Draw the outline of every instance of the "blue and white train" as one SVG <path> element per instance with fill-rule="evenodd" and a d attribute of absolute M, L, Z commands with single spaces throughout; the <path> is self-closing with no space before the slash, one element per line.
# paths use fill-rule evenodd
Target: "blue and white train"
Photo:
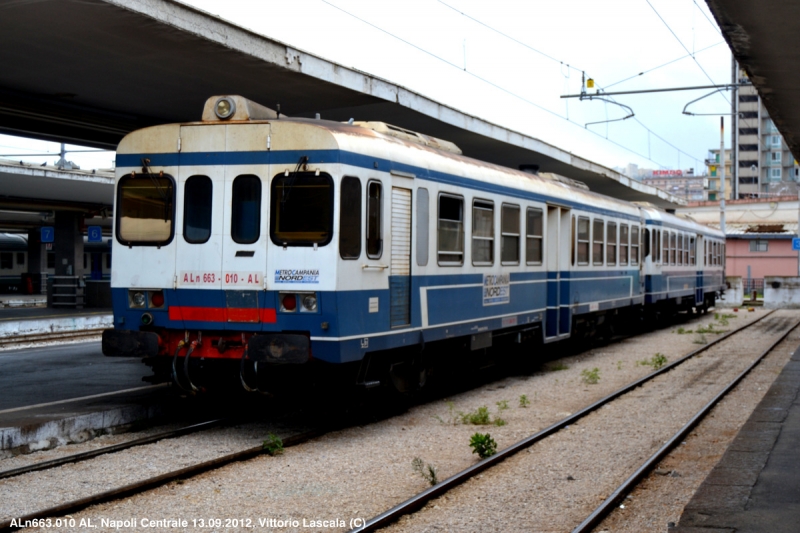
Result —
<path fill-rule="evenodd" d="M 567 183 L 470 159 L 451 143 L 379 122 L 349 123 L 289 118 L 238 96 L 219 96 L 208 99 L 200 122 L 156 126 L 128 134 L 118 146 L 112 280 L 114 328 L 103 333 L 103 352 L 110 356 L 140 356 L 155 369 L 154 380 L 171 380 L 188 391 L 219 376 L 230 375 L 252 390 L 267 378 L 309 369 L 342 369 L 361 385 L 391 384 L 404 391 L 424 383 L 432 348 L 453 343 L 478 351 L 503 339 L 533 339 L 546 343 L 605 330 L 622 316 L 628 323 L 650 309 L 660 313 L 690 308 L 707 309 L 723 286 L 724 238 L 720 232 L 661 211 L 602 196 Z"/>

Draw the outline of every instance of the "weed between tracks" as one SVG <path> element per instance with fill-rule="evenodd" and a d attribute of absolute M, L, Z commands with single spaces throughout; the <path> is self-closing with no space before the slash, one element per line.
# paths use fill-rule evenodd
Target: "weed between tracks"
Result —
<path fill-rule="evenodd" d="M 667 357 L 661 353 L 656 353 L 653 357 L 647 360 L 638 361 L 638 364 L 645 366 L 651 366 L 654 370 L 658 370 L 664 366 L 668 361 Z"/>
<path fill-rule="evenodd" d="M 416 456 L 412 461 L 412 469 L 422 477 L 432 486 L 436 485 L 438 483 L 437 472 L 435 468 L 429 463 L 426 465 L 422 459 Z"/>

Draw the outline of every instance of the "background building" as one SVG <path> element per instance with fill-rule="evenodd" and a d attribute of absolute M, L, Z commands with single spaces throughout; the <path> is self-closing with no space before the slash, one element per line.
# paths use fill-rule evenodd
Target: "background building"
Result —
<path fill-rule="evenodd" d="M 721 171 L 719 157 L 719 149 L 714 150 L 710 150 L 710 156 L 706 163 L 708 170 L 708 189 L 706 199 L 710 201 L 717 201 L 721 199 Z M 734 197 L 733 176 L 732 153 L 731 149 L 725 149 L 725 200 L 730 199 Z"/>
<path fill-rule="evenodd" d="M 761 290 L 764 276 L 797 276 L 800 257 L 797 251 L 791 250 L 792 238 L 797 235 L 798 225 L 798 201 L 796 196 L 732 200 L 726 204 L 726 276 L 742 276 L 746 292 L 752 289 Z M 719 229 L 720 225 L 720 202 L 696 202 L 676 211 L 680 214 L 684 214 L 703 224 Z"/>
<path fill-rule="evenodd" d="M 690 201 L 702 201 L 707 199 L 707 191 L 709 183 L 707 176 L 695 176 L 693 168 L 686 170 L 651 170 L 640 179 L 645 184 L 653 186 L 663 190 L 677 197 Z"/>
<path fill-rule="evenodd" d="M 735 103 L 737 112 L 735 122 L 736 133 L 734 137 L 737 163 L 736 198 L 776 197 L 792 194 L 797 195 L 798 166 L 787 145 L 775 126 L 755 89 L 744 72 L 740 71 L 739 83 L 745 84 L 738 88 L 738 96 Z"/>

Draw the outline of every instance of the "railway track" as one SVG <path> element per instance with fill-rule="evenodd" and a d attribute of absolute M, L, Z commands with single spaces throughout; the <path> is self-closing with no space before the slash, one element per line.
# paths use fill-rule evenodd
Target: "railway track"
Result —
<path fill-rule="evenodd" d="M 350 533 L 375 531 L 396 522 L 399 518 L 416 512 L 428 503 L 537 443 L 544 440 L 637 389 L 698 356 L 706 353 L 735 336 L 744 334 L 746 330 L 758 324 L 768 324 L 764 321 L 775 312 L 771 312 L 756 320 L 723 336 L 652 373 L 612 393 L 579 411 L 524 439 L 437 484 L 388 510 L 366 521 L 363 527 L 352 529 Z M 652 468 L 676 446 L 680 444 L 685 437 L 708 413 L 731 390 L 800 324 L 796 322 L 787 327 L 780 335 L 743 370 L 709 401 L 650 457 L 635 469 L 634 473 L 606 496 L 601 504 L 573 529 L 573 533 L 586 533 L 592 530 L 635 486 Z M 769 326 L 764 328 L 767 334 L 782 326 Z"/>
<path fill-rule="evenodd" d="M 73 331 L 61 332 L 50 332 L 46 333 L 8 336 L 0 337 L 0 349 L 6 349 L 34 344 L 39 344 L 49 342 L 79 340 L 99 340 L 105 327 Z"/>
<path fill-rule="evenodd" d="M 262 444 L 245 448 L 185 467 L 172 470 L 158 475 L 146 477 L 134 482 L 115 487 L 25 514 L 0 518 L 0 531 L 15 531 L 24 528 L 18 525 L 29 521 L 73 513 L 89 506 L 129 496 L 146 491 L 172 481 L 185 479 L 235 462 L 244 461 L 269 452 Z M 167 432 L 108 447 L 16 469 L 0 472 L 0 480 L 37 472 L 45 472 L 66 464 L 80 462 L 103 455 L 115 453 L 168 439 L 173 439 L 221 426 L 226 421 L 219 419 L 196 424 Z M 295 446 L 323 434 L 326 430 L 312 430 L 290 434 L 282 439 L 283 447 Z"/>
<path fill-rule="evenodd" d="M 110 453 L 114 453 L 163 440 L 187 435 L 221 425 L 226 421 L 222 419 L 215 419 L 144 437 L 117 444 L 103 447 L 93 450 L 74 454 L 21 467 L 0 471 L 0 480 L 24 474 L 46 470 L 67 464 L 79 462 Z"/>
<path fill-rule="evenodd" d="M 604 405 L 689 360 L 748 328 L 763 322 L 767 315 L 714 341 L 667 366 L 662 369 L 615 392 L 588 407 L 534 435 L 504 450 L 497 456 L 481 462 L 452 477 L 396 507 L 368 521 L 366 526 L 354 531 L 371 531 L 388 524 L 404 514 L 412 512 L 431 500 L 479 473 L 499 463 L 503 460 L 586 416 Z M 44 509 L 18 514 L 13 517 L 18 524 L 30 519 L 57 516 L 72 513 L 93 504 L 110 501 L 146 491 L 174 480 L 180 480 L 213 470 L 234 462 L 248 460 L 264 453 L 261 445 L 243 449 L 214 458 L 143 479 L 139 481 L 114 487 Z M 298 431 L 283 437 L 284 447 L 293 446 L 323 434 L 329 431 L 319 429 L 310 431 Z M 0 529 L 5 530 L 13 529 L 11 516 L 0 521 Z"/>

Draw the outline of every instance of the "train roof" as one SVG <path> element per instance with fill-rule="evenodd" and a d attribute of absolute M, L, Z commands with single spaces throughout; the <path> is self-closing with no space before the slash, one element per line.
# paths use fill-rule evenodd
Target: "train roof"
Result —
<path fill-rule="evenodd" d="M 689 231 L 708 236 L 724 239 L 725 235 L 719 230 L 699 223 L 686 215 L 674 215 L 661 210 L 653 206 L 641 206 L 642 212 L 646 220 L 651 222 L 654 225 L 661 225 L 667 227 Z"/>
<path fill-rule="evenodd" d="M 120 143 L 117 153 L 166 153 L 176 150 L 173 134 L 180 135 L 177 129 L 183 126 L 221 124 L 271 124 L 275 136 L 282 128 L 310 127 L 330 133 L 330 139 L 317 138 L 327 148 L 341 150 L 386 161 L 386 167 L 398 165 L 421 177 L 440 179 L 449 183 L 460 181 L 464 186 L 514 195 L 532 197 L 573 207 L 589 209 L 594 211 L 622 213 L 632 218 L 639 218 L 639 208 L 628 202 L 596 193 L 568 180 L 558 180 L 477 160 L 463 155 L 453 143 L 379 122 L 340 122 L 317 119 L 287 117 L 265 107 L 238 96 L 215 96 L 208 99 L 200 122 L 155 126 L 130 133 Z M 221 118 L 216 110 L 222 101 L 229 112 L 228 118 Z M 118 164 L 118 176 L 125 172 L 125 164 Z M 291 172 L 296 165 L 293 161 L 287 168 Z"/>

